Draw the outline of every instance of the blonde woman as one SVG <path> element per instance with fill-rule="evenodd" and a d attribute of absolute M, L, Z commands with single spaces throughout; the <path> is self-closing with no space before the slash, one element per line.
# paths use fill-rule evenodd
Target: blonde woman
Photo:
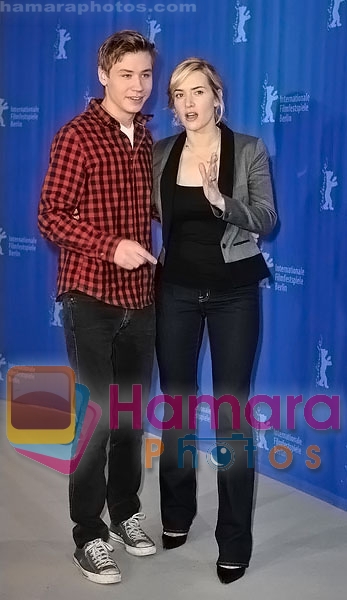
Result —
<path fill-rule="evenodd" d="M 251 374 L 258 340 L 259 318 L 258 282 L 269 275 L 265 262 L 252 234 L 264 235 L 271 231 L 276 221 L 266 148 L 260 139 L 233 132 L 223 122 L 223 84 L 214 67 L 201 58 L 188 58 L 173 70 L 168 87 L 169 104 L 184 130 L 181 134 L 159 141 L 154 148 L 154 199 L 162 222 L 163 244 L 157 275 L 157 352 L 162 392 L 171 396 L 181 395 L 183 399 L 183 428 L 163 431 L 164 450 L 160 464 L 161 511 L 163 527 L 163 545 L 165 549 L 176 548 L 185 543 L 196 512 L 196 473 L 189 453 L 185 452 L 183 467 L 178 464 L 178 440 L 193 431 L 188 429 L 187 409 L 188 396 L 197 393 L 197 364 L 205 322 L 210 340 L 214 397 L 219 398 L 225 394 L 234 395 L 240 404 L 241 421 L 236 429 L 228 402 L 221 404 L 218 413 L 217 438 L 230 438 L 235 433 L 252 436 L 251 428 L 245 420 L 243 411 L 248 398 Z M 217 573 L 221 583 L 230 583 L 243 576 L 250 560 L 252 545 L 251 523 L 254 477 L 253 468 L 247 466 L 247 455 L 244 442 L 231 440 L 235 463 L 228 469 L 217 469 L 219 503 L 217 524 L 215 533 L 218 546 Z M 170 419 L 172 409 L 166 404 L 164 419 Z"/>

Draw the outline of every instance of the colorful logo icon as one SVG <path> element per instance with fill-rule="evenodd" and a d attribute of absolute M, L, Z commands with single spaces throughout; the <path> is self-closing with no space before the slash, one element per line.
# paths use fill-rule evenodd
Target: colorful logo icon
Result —
<path fill-rule="evenodd" d="M 69 474 L 75 471 L 91 438 L 102 413 L 100 406 L 89 400 L 89 391 L 87 387 L 75 382 L 75 373 L 70 367 L 60 366 L 16 366 L 9 370 L 7 376 L 7 437 L 18 453 L 64 474 Z"/>

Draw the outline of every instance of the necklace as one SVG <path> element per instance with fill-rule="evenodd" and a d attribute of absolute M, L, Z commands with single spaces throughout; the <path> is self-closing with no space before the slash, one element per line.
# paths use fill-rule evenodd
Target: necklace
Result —
<path fill-rule="evenodd" d="M 209 164 L 211 161 L 211 157 L 210 159 L 206 159 L 206 158 L 202 156 L 191 147 L 187 141 L 186 140 L 185 147 L 186 149 L 190 151 L 193 155 L 197 156 L 199 159 L 205 163 Z M 222 131 L 218 130 L 218 137 L 217 144 L 214 150 L 210 151 L 210 156 L 213 154 L 217 154 L 219 160 L 219 154 L 221 142 L 221 132 Z"/>

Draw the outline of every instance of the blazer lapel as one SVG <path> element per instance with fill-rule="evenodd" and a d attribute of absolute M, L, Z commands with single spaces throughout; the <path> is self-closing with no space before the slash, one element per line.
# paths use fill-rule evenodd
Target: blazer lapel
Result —
<path fill-rule="evenodd" d="M 221 124 L 221 146 L 220 165 L 218 181 L 219 189 L 222 194 L 232 197 L 233 195 L 234 173 L 234 135 L 233 131 L 223 124 Z"/>
<path fill-rule="evenodd" d="M 170 233 L 174 196 L 177 177 L 181 153 L 183 149 L 186 138 L 185 132 L 182 132 L 178 137 L 173 146 L 165 166 L 162 173 L 160 185 L 160 193 L 162 208 L 162 226 L 163 244 L 166 249 Z"/>

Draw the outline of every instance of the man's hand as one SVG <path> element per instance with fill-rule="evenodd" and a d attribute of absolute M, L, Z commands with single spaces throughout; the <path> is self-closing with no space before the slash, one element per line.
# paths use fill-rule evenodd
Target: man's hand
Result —
<path fill-rule="evenodd" d="M 147 262 L 148 262 L 154 265 L 157 263 L 157 259 L 148 252 L 136 241 L 128 239 L 124 239 L 119 242 L 114 255 L 114 263 L 123 268 L 129 270 L 135 269 Z"/>

